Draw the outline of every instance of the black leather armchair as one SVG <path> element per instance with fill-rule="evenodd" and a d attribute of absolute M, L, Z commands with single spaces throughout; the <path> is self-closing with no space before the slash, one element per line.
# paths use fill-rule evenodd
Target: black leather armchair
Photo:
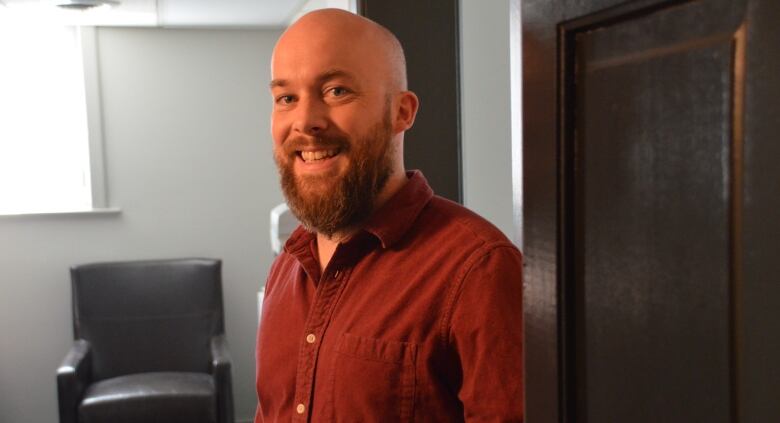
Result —
<path fill-rule="evenodd" d="M 231 362 L 225 338 L 221 281 L 221 261 L 208 259 L 178 259 L 174 260 L 143 261 L 89 264 L 71 267 L 74 344 L 57 371 L 60 423 L 87 423 L 100 422 L 123 423 L 185 422 L 233 423 Z"/>

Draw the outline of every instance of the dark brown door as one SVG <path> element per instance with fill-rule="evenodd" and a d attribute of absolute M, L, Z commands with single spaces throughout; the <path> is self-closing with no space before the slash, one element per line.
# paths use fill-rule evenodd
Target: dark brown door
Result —
<path fill-rule="evenodd" d="M 360 14 L 385 26 L 397 36 L 406 54 L 409 89 L 415 92 L 420 98 L 420 109 L 412 129 L 405 134 L 404 153 L 406 169 L 420 169 L 436 193 L 457 202 L 463 202 L 462 184 L 459 79 L 459 1 L 379 0 L 361 0 L 357 2 Z"/>
<path fill-rule="evenodd" d="M 686 422 L 780 422 L 780 213 L 780 2 L 772 0 L 610 1 L 523 0 L 524 246 L 526 257 L 526 397 L 528 422 Z"/>

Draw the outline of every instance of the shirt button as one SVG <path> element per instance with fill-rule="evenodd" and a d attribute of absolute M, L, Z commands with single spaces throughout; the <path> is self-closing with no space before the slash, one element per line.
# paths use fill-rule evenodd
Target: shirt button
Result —
<path fill-rule="evenodd" d="M 306 337 L 306 341 L 311 344 L 315 342 L 316 338 L 317 337 L 313 334 L 308 334 Z"/>
<path fill-rule="evenodd" d="M 296 408 L 296 412 L 299 414 L 303 414 L 305 411 L 305 405 L 301 403 L 299 404 L 298 404 Z"/>

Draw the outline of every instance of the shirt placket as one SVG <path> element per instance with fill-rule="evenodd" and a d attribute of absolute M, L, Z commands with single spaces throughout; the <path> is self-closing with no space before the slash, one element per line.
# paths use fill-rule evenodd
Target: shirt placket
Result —
<path fill-rule="evenodd" d="M 335 306 L 344 286 L 344 282 L 348 276 L 348 271 L 337 269 L 333 269 L 324 274 L 319 283 L 315 295 L 315 300 L 307 319 L 302 337 L 299 351 L 298 364 L 296 379 L 295 408 L 293 415 L 293 421 L 308 421 L 311 411 L 311 402 L 313 391 L 313 382 L 322 339 L 329 323 Z"/>

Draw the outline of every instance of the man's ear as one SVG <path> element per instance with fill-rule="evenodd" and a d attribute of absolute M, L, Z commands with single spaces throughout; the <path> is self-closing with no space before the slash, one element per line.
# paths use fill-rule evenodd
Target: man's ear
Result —
<path fill-rule="evenodd" d="M 397 97 L 396 116 L 393 127 L 395 133 L 403 132 L 411 128 L 414 122 L 419 106 L 419 99 L 412 91 L 402 91 Z"/>

